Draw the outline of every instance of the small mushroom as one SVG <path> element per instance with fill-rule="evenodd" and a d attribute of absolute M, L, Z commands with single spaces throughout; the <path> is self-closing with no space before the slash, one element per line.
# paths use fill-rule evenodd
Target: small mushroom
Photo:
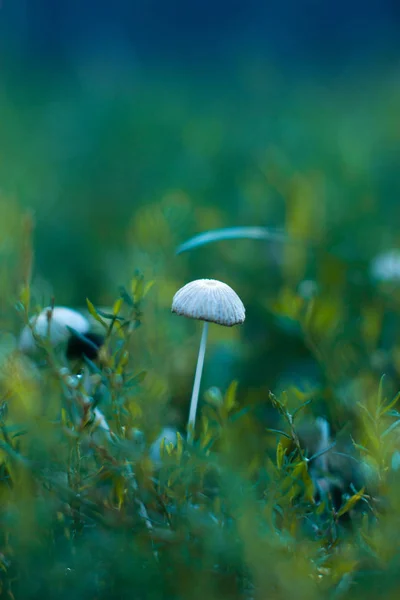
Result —
<path fill-rule="evenodd" d="M 89 322 L 85 317 L 75 310 L 65 307 L 47 307 L 38 315 L 32 317 L 30 321 L 30 325 L 26 325 L 22 330 L 19 341 L 19 350 L 26 354 L 35 354 L 38 348 L 35 336 L 39 338 L 48 339 L 52 347 L 55 348 L 61 344 L 68 341 L 71 336 L 71 329 L 82 335 L 88 333 L 90 326 Z"/>
<path fill-rule="evenodd" d="M 204 321 L 197 363 L 188 421 L 188 442 L 192 444 L 193 440 L 200 386 L 207 340 L 208 324 L 210 322 L 229 327 L 243 323 L 245 319 L 245 309 L 241 300 L 234 290 L 226 284 L 217 280 L 209 279 L 201 279 L 190 282 L 175 293 L 172 304 L 172 312 L 190 318 Z"/>
<path fill-rule="evenodd" d="M 91 360 L 97 359 L 101 348 L 104 342 L 104 335 L 90 331 L 90 321 L 80 313 L 67 307 L 47 307 L 40 313 L 32 317 L 29 325 L 24 326 L 19 339 L 19 349 L 23 354 L 34 355 L 38 352 L 38 338 L 47 339 L 54 350 L 61 345 L 66 343 L 66 359 L 82 361 L 85 356 Z"/>

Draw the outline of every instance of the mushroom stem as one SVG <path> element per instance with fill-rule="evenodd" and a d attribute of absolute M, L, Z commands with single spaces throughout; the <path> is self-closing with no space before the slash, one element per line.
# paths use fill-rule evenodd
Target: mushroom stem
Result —
<path fill-rule="evenodd" d="M 193 443 L 197 409 L 199 394 L 202 373 L 203 369 L 204 359 L 207 341 L 208 327 L 208 322 L 204 321 L 202 335 L 199 350 L 194 382 L 190 406 L 190 409 L 188 423 L 188 435 L 187 440 L 189 444 Z"/>

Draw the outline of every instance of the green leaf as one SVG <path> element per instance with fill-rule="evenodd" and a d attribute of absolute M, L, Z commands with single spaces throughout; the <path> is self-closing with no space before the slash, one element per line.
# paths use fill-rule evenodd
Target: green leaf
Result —
<path fill-rule="evenodd" d="M 127 305 L 132 308 L 134 305 L 133 301 L 131 297 L 128 293 L 124 287 L 125 286 L 120 286 L 119 289 L 120 296 Z"/>
<path fill-rule="evenodd" d="M 293 420 L 298 413 L 298 412 L 305 408 L 305 407 L 311 403 L 313 399 L 312 398 L 307 400 L 295 409 L 292 414 L 292 415 Z"/>
<path fill-rule="evenodd" d="M 337 517 L 339 517 L 343 515 L 352 509 L 355 505 L 357 503 L 362 499 L 364 492 L 364 488 L 361 489 L 361 490 L 349 498 L 344 505 L 337 513 Z"/>
<path fill-rule="evenodd" d="M 254 406 L 249 405 L 229 416 L 229 420 L 230 422 L 234 422 L 239 419 L 246 414 L 253 410 L 254 410 Z"/>
<path fill-rule="evenodd" d="M 15 309 L 19 312 L 23 312 L 25 311 L 24 304 L 23 306 L 22 302 L 17 302 L 15 305 Z"/>
<path fill-rule="evenodd" d="M 177 433 L 176 453 L 176 455 L 178 460 L 180 460 L 182 456 L 183 450 L 183 439 L 180 433 L 178 431 Z"/>
<path fill-rule="evenodd" d="M 97 314 L 102 317 L 114 321 L 121 321 L 121 322 L 125 321 L 125 318 L 112 313 L 108 313 L 100 310 L 97 310 Z"/>
<path fill-rule="evenodd" d="M 98 351 L 98 346 L 87 337 L 79 332 L 73 328 L 67 325 L 67 329 L 69 330 L 71 334 L 81 341 L 87 346 L 91 348 L 96 352 Z"/>
<path fill-rule="evenodd" d="M 372 424 L 375 424 L 375 420 L 373 416 L 371 414 L 367 407 L 360 402 L 356 402 L 356 405 L 365 412 L 368 418 Z"/>
<path fill-rule="evenodd" d="M 21 290 L 19 298 L 22 304 L 27 311 L 29 309 L 30 299 L 31 295 L 29 286 L 28 285 L 24 285 Z"/>
<path fill-rule="evenodd" d="M 133 298 L 134 303 L 137 304 L 140 302 L 143 297 L 144 289 L 144 282 L 143 275 L 139 274 L 134 277 L 134 278 L 131 283 L 131 290 Z"/>
<path fill-rule="evenodd" d="M 210 230 L 197 235 L 180 245 L 176 250 L 176 254 L 197 248 L 210 243 L 226 240 L 239 239 L 246 239 L 287 242 L 294 242 L 281 230 L 276 230 L 264 227 L 249 226 L 247 227 L 234 227 Z"/>
<path fill-rule="evenodd" d="M 391 415 L 391 412 L 393 408 L 398 402 L 400 398 L 400 392 L 399 392 L 388 405 L 383 407 L 379 415 L 380 417 L 386 414 L 388 414 L 392 416 L 397 416 L 395 415 Z M 397 412 L 398 411 L 395 411 L 393 412 Z M 398 414 L 400 417 L 399 413 L 396 414 Z"/>
<path fill-rule="evenodd" d="M 308 459 L 308 463 L 312 462 L 313 461 L 323 455 L 328 452 L 336 446 L 336 441 L 333 442 L 325 448 L 317 452 L 309 458 Z"/>
<path fill-rule="evenodd" d="M 93 373 L 102 375 L 102 372 L 100 368 L 92 361 L 87 357 L 84 355 L 83 357 L 84 361 L 88 366 L 91 372 Z"/>
<path fill-rule="evenodd" d="M 224 402 L 224 407 L 228 414 L 236 405 L 236 394 L 238 385 L 238 381 L 234 380 L 229 386 L 225 395 Z"/>
<path fill-rule="evenodd" d="M 396 428 L 400 425 L 400 419 L 399 419 L 393 423 L 382 433 L 381 437 L 382 439 L 386 437 L 389 434 Z"/>
<path fill-rule="evenodd" d="M 372 454 L 370 450 L 364 446 L 355 442 L 353 438 L 352 439 L 352 443 L 354 447 L 363 453 L 367 454 L 371 456 L 372 456 Z"/>
<path fill-rule="evenodd" d="M 100 317 L 91 301 L 87 298 L 86 297 L 86 301 L 88 308 L 89 312 L 95 320 L 102 324 L 103 327 L 106 328 L 108 327 L 104 320 Z"/>
<path fill-rule="evenodd" d="M 281 442 L 279 442 L 277 446 L 276 455 L 276 461 L 278 469 L 281 469 L 283 465 L 284 457 L 286 450 L 283 446 Z"/>
<path fill-rule="evenodd" d="M 143 370 L 128 380 L 126 382 L 124 386 L 128 388 L 140 385 L 144 380 L 147 375 L 147 371 Z"/>
<path fill-rule="evenodd" d="M 143 298 L 147 296 L 147 295 L 150 291 L 154 285 L 156 281 L 152 280 L 148 282 L 147 283 L 144 287 L 143 294 Z"/>
<path fill-rule="evenodd" d="M 383 391 L 384 386 L 385 374 L 383 374 L 380 379 L 378 393 L 378 403 L 376 413 L 376 418 L 378 418 L 381 412 L 381 407 L 383 406 L 384 402 L 384 398 L 383 393 L 384 395 L 384 389 Z"/>
<path fill-rule="evenodd" d="M 396 410 L 392 409 L 390 411 L 389 409 L 386 413 L 385 412 L 386 416 L 397 417 L 395 418 L 400 418 L 400 412 Z"/>
<path fill-rule="evenodd" d="M 113 309 L 113 317 L 115 318 L 117 316 L 121 309 L 122 308 L 123 300 L 122 298 L 118 298 L 114 304 Z"/>
<path fill-rule="evenodd" d="M 27 429 L 19 431 L 18 431 L 11 436 L 13 439 L 27 434 L 30 431 Z"/>
<path fill-rule="evenodd" d="M 285 437 L 290 440 L 292 440 L 292 437 L 288 434 L 280 430 L 269 428 L 268 428 L 265 430 L 269 433 L 276 433 Z"/>

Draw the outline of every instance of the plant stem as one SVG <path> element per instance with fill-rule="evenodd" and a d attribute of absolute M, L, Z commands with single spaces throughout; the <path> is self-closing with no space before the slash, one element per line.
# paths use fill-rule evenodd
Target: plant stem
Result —
<path fill-rule="evenodd" d="M 195 425 L 201 378 L 203 369 L 204 359 L 207 341 L 208 327 L 208 322 L 204 322 L 197 363 L 193 388 L 190 406 L 190 409 L 188 423 L 188 435 L 187 440 L 189 444 L 193 443 Z"/>

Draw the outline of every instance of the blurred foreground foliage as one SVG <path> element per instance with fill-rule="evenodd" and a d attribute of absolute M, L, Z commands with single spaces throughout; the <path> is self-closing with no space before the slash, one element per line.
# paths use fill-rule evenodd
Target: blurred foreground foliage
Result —
<path fill-rule="evenodd" d="M 131 354 L 134 339 L 146 319 L 146 305 L 155 287 L 138 273 L 107 312 L 87 300 L 87 313 L 107 337 L 98 362 L 67 363 L 63 349 L 54 351 L 43 338 L 36 361 L 21 355 L 11 342 L 2 357 L 0 422 L 1 482 L 1 533 L 0 550 L 2 595 L 11 598 L 69 598 L 72 594 L 78 598 L 244 598 L 289 598 L 294 595 L 310 598 L 374 598 L 378 592 L 388 597 L 398 592 L 398 541 L 400 533 L 399 479 L 398 396 L 388 397 L 384 378 L 346 409 L 352 420 L 333 443 L 318 440 L 314 403 L 329 395 L 333 403 L 335 390 L 328 376 L 324 386 L 305 392 L 293 386 L 276 396 L 271 392 L 260 400 L 269 411 L 274 425 L 261 431 L 252 404 L 244 401 L 242 388 L 235 380 L 224 390 L 213 387 L 205 392 L 195 446 L 187 446 L 184 431 L 173 442 L 156 438 L 165 421 L 158 383 Z M 303 316 L 294 298 L 295 314 L 291 315 L 309 336 L 310 321 L 318 330 L 318 300 Z M 32 309 L 28 283 L 21 288 L 17 310 L 26 324 Z M 328 311 L 322 322 L 328 342 L 334 312 Z M 321 332 L 312 345 L 319 361 L 324 339 Z M 334 456 L 340 460 L 336 471 L 326 467 L 325 458 Z"/>
<path fill-rule="evenodd" d="M 398 597 L 399 590 L 400 489 L 397 391 L 400 387 L 399 305 L 400 291 L 396 277 L 375 279 L 369 265 L 378 252 L 398 245 L 398 184 L 393 159 L 400 143 L 396 118 L 400 88 L 396 78 L 364 79 L 365 98 L 361 100 L 355 84 L 336 88 L 288 87 L 285 104 L 275 80 L 262 81 L 257 73 L 246 73 L 246 90 L 237 96 L 238 105 L 228 108 L 222 93 L 218 104 L 205 90 L 184 94 L 166 84 L 117 87 L 110 96 L 97 83 L 46 87 L 24 98 L 20 91 L 2 90 L 4 156 L 0 166 L 1 337 L 0 350 L 0 568 L 1 594 L 7 598 L 99 598 L 177 599 L 352 598 Z M 232 285 L 244 301 L 248 316 L 242 329 L 211 328 L 196 445 L 187 447 L 184 429 L 199 338 L 197 323 L 170 315 L 171 297 L 182 284 L 198 277 L 215 277 Z M 45 347 L 38 361 L 25 358 L 16 350 L 17 335 L 30 316 L 51 302 L 54 295 L 57 304 L 86 305 L 83 310 L 108 338 L 99 363 L 67 364 L 63 355 Z M 176 257 L 174 251 L 185 239 L 201 231 L 236 225 L 280 227 L 297 244 L 233 239 Z M 29 242 L 33 223 L 22 207 L 31 205 L 37 213 L 35 270 Z M 317 418 L 329 421 L 334 436 L 321 447 Z M 159 441 L 164 426 L 180 430 L 174 443 Z M 248 106 L 246 118 L 238 119 L 238 106 Z M 145 275 L 131 275 L 136 265 Z"/>

